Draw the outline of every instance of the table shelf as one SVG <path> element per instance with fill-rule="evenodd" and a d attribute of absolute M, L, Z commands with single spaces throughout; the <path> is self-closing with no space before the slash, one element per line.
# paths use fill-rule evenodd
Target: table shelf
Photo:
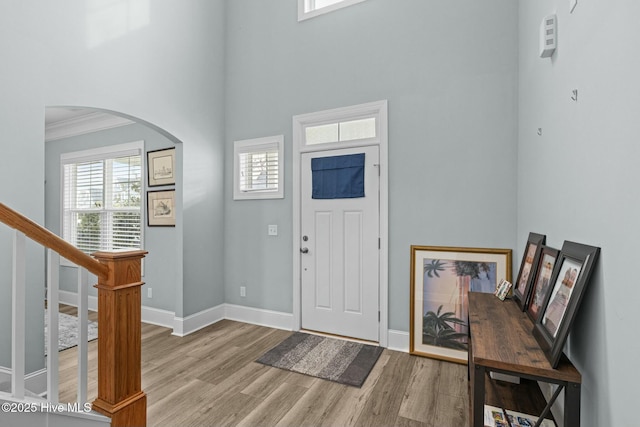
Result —
<path fill-rule="evenodd" d="M 472 427 L 483 427 L 483 412 L 485 403 L 527 413 L 520 407 L 507 407 L 517 402 L 523 403 L 529 401 L 541 411 L 546 404 L 533 394 L 541 395 L 536 381 L 548 382 L 565 387 L 564 427 L 580 427 L 580 400 L 581 374 L 564 355 L 556 370 L 552 367 L 532 334 L 533 324 L 513 300 L 501 301 L 492 294 L 469 292 L 469 315 L 470 335 L 469 358 L 471 420 Z M 522 385 L 501 386 L 487 378 L 489 372 L 498 372 L 523 378 Z M 532 403 L 535 398 L 538 403 Z"/>

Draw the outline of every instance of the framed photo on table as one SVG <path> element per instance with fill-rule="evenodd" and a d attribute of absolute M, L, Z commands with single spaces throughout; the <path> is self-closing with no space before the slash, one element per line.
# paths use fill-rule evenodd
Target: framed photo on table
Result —
<path fill-rule="evenodd" d="M 149 187 L 175 184 L 175 148 L 169 148 L 171 149 L 166 149 L 151 151 L 147 152 L 148 185 Z"/>
<path fill-rule="evenodd" d="M 147 220 L 149 227 L 158 226 L 163 226 L 172 227 L 176 225 L 175 208 L 175 190 L 167 190 L 165 191 L 151 191 L 147 192 Z"/>
<path fill-rule="evenodd" d="M 534 280 L 530 294 L 530 299 L 527 308 L 527 314 L 532 321 L 536 322 L 538 318 L 544 302 L 548 293 L 552 274 L 559 252 L 559 250 L 546 246 L 542 246 Z"/>
<path fill-rule="evenodd" d="M 544 308 L 539 314 L 533 330 L 533 334 L 553 368 L 557 367 L 561 357 L 563 348 L 578 310 L 585 289 L 590 279 L 600 252 L 600 248 L 569 241 L 565 241 L 563 245 L 555 265 L 551 280 L 552 286 L 543 304 Z"/>
<path fill-rule="evenodd" d="M 541 234 L 533 233 L 529 233 L 517 279 L 513 289 L 514 298 L 522 310 L 526 310 L 537 266 L 541 248 L 546 243 L 546 236 Z"/>
<path fill-rule="evenodd" d="M 411 246 L 410 333 L 410 353 L 414 354 L 463 364 L 467 364 L 468 338 L 468 291 L 493 293 L 501 279 L 511 280 L 512 249 L 465 248 L 457 247 Z"/>

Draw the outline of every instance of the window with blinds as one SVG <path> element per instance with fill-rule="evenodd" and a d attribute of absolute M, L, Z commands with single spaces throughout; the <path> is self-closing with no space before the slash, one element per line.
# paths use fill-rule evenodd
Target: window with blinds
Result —
<path fill-rule="evenodd" d="M 142 183 L 143 169 L 141 153 L 143 143 L 133 143 L 93 150 L 64 154 L 62 158 L 63 185 L 62 204 L 63 238 L 87 254 L 100 250 L 107 251 L 122 249 L 142 249 Z"/>
<path fill-rule="evenodd" d="M 282 157 L 283 135 L 239 141 L 234 141 L 234 199 L 283 198 Z"/>

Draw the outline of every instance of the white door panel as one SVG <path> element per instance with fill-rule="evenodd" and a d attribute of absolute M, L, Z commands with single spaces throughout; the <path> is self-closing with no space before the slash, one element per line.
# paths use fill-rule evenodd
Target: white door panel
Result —
<path fill-rule="evenodd" d="M 301 229 L 303 254 L 301 253 L 301 288 L 302 328 L 374 341 L 379 341 L 378 313 L 379 307 L 379 205 L 378 146 L 373 146 L 301 154 Z M 365 152 L 365 197 L 348 199 L 311 199 L 312 181 L 311 158 L 345 155 Z"/>

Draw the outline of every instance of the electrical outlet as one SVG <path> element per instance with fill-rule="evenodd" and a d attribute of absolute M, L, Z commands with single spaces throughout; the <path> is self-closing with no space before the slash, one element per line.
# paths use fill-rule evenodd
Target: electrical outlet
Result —
<path fill-rule="evenodd" d="M 276 225 L 268 225 L 268 235 L 271 236 L 277 236 L 278 234 L 278 226 Z"/>
<path fill-rule="evenodd" d="M 242 297 L 246 297 L 246 288 L 245 286 L 241 286 L 240 289 L 240 296 Z"/>
<path fill-rule="evenodd" d="M 147 289 L 147 296 L 150 300 L 152 297 L 152 288 L 150 287 L 148 288 Z"/>

